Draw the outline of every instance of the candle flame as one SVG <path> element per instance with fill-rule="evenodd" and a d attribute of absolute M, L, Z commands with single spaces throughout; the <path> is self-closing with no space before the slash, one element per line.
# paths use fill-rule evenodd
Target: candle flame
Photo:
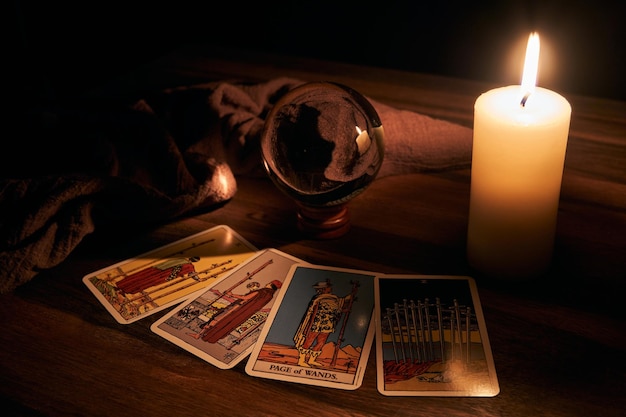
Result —
<path fill-rule="evenodd" d="M 522 101 L 522 105 L 524 105 L 529 96 L 534 92 L 536 84 L 537 78 L 538 65 L 540 46 L 539 35 L 535 32 L 530 34 L 527 46 L 524 67 L 522 81 L 521 83 L 523 95 Z"/>

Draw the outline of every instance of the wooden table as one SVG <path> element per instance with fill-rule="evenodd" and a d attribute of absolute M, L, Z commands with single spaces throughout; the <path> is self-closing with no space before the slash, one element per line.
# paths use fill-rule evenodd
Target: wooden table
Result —
<path fill-rule="evenodd" d="M 128 325 L 119 325 L 80 281 L 84 275 L 158 246 L 220 224 L 229 225 L 259 248 L 273 247 L 314 263 L 392 273 L 473 275 L 464 257 L 470 180 L 468 169 L 382 178 L 350 203 L 352 230 L 337 240 L 307 240 L 296 232 L 293 203 L 264 178 L 240 178 L 236 197 L 218 210 L 182 219 L 114 241 L 96 236 L 88 239 L 60 266 L 42 273 L 29 283 L 0 298 L 0 368 L 2 408 L 15 407 L 18 415 L 39 416 L 210 415 L 349 416 L 619 416 L 626 410 L 626 332 L 624 308 L 626 272 L 626 103 L 595 98 L 567 96 L 574 109 L 564 174 L 553 265 L 548 277 L 538 282 L 503 284 L 476 276 L 501 390 L 495 398 L 384 397 L 376 390 L 375 354 L 371 354 L 362 387 L 352 392 L 249 377 L 244 371 L 244 361 L 232 370 L 220 370 L 152 333 L 149 326 L 163 314 L 157 314 Z M 106 89 L 108 95 L 211 80 L 236 78 L 258 81 L 284 75 L 305 80 L 330 80 L 344 83 L 377 101 L 472 127 L 474 98 L 493 86 L 455 79 L 300 59 L 189 48 L 156 63 Z"/>

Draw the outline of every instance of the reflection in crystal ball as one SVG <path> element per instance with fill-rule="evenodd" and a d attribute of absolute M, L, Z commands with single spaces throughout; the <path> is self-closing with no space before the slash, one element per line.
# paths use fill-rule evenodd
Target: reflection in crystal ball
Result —
<path fill-rule="evenodd" d="M 262 154 L 265 167 L 270 177 L 279 188 L 301 204 L 321 207 L 343 204 L 364 190 L 375 178 L 383 162 L 384 150 L 384 136 L 382 124 L 375 110 L 369 101 L 356 91 L 343 85 L 328 82 L 306 83 L 295 88 L 283 96 L 272 109 L 267 118 L 261 140 Z"/>

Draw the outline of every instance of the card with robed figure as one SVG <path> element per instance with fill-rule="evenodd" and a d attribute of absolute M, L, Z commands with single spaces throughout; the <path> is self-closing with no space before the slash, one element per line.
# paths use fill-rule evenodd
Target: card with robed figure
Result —
<path fill-rule="evenodd" d="M 305 263 L 299 259 L 275 249 L 265 249 L 243 263 L 220 281 L 195 295 L 162 317 L 151 326 L 153 332 L 221 369 L 230 369 L 248 356 L 266 321 L 273 304 L 282 290 L 284 280 L 293 264 Z"/>
<path fill-rule="evenodd" d="M 246 372 L 252 376 L 347 390 L 357 389 L 362 382 L 374 336 L 372 317 L 374 309 L 374 272 L 312 265 L 293 265 L 267 322 L 246 364 Z"/>

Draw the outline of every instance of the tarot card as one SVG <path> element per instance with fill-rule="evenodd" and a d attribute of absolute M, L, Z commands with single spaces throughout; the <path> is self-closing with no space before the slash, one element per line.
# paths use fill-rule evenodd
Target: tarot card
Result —
<path fill-rule="evenodd" d="M 376 303 L 375 315 L 376 325 L 376 343 L 377 387 L 380 393 L 389 396 L 457 396 L 490 397 L 499 394 L 499 387 L 486 328 L 475 282 L 472 278 L 460 276 L 396 275 L 381 275 L 375 279 Z"/>
<path fill-rule="evenodd" d="M 356 389 L 361 385 L 374 335 L 374 326 L 372 320 L 374 309 L 374 279 L 377 274 L 364 271 L 307 265 L 293 265 L 273 308 L 246 365 L 246 372 L 253 376 L 319 386 L 350 390 Z"/>
<path fill-rule="evenodd" d="M 277 296 L 292 265 L 305 262 L 274 249 L 266 249 L 241 264 L 224 278 L 200 293 L 195 295 L 154 323 L 151 327 L 152 331 L 197 356 L 222 369 L 232 368 L 249 354 L 260 333 Z"/>
<path fill-rule="evenodd" d="M 120 324 L 128 324 L 164 309 L 182 301 L 191 294 L 204 288 L 221 278 L 257 252 L 256 248 L 228 226 L 220 225 L 92 273 L 83 277 L 83 282 Z"/>

